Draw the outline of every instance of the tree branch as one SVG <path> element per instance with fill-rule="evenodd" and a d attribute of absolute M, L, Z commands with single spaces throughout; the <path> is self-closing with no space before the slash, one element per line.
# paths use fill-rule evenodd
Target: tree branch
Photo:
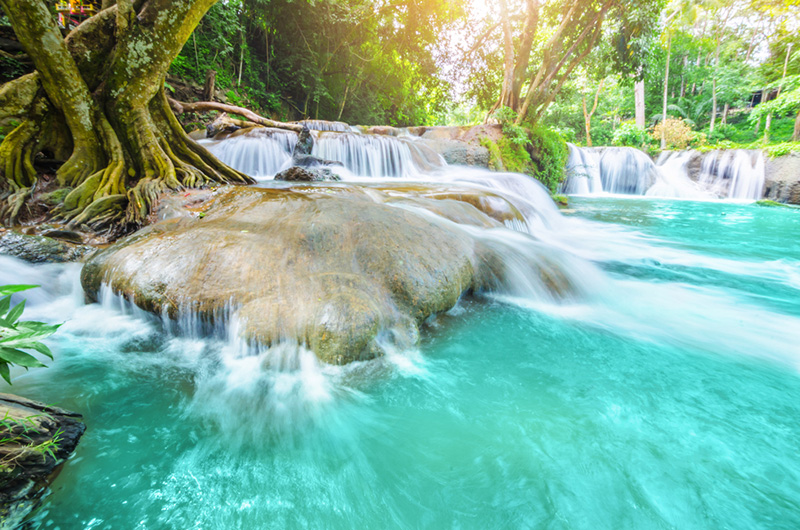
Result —
<path fill-rule="evenodd" d="M 240 115 L 244 117 L 251 122 L 262 126 L 290 130 L 299 133 L 303 130 L 303 125 L 280 122 L 268 119 L 258 115 L 250 110 L 245 108 L 216 102 L 204 102 L 184 103 L 170 98 L 169 102 L 175 113 L 180 114 L 188 112 L 217 111 Z"/>

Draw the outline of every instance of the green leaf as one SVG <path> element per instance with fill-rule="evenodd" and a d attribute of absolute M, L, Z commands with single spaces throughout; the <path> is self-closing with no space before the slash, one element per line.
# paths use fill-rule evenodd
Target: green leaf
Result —
<path fill-rule="evenodd" d="M 30 343 L 34 342 L 34 339 L 42 339 L 51 336 L 55 330 L 44 330 L 40 331 L 26 332 L 14 334 L 0 339 L 0 346 L 28 348 Z"/>
<path fill-rule="evenodd" d="M 0 346 L 0 360 L 28 368 L 29 367 L 42 367 L 46 366 L 31 355 L 14 348 L 10 348 L 5 346 Z"/>
<path fill-rule="evenodd" d="M 34 321 L 20 321 L 16 323 L 15 328 L 22 332 L 31 332 L 48 331 L 51 333 L 55 332 L 62 324 L 50 324 L 42 322 Z"/>
<path fill-rule="evenodd" d="M 13 383 L 11 383 L 10 374 L 10 370 L 7 362 L 0 362 L 0 376 L 2 376 L 5 381 L 10 385 Z"/>
<path fill-rule="evenodd" d="M 51 360 L 54 359 L 53 355 L 49 347 L 42 343 L 34 341 L 29 344 L 26 348 L 32 349 L 49 357 Z"/>
<path fill-rule="evenodd" d="M 23 291 L 38 287 L 38 285 L 6 285 L 4 286 L 0 286 L 0 296 L 3 296 Z"/>
<path fill-rule="evenodd" d="M 10 308 L 11 296 L 9 295 L 1 299 L 0 300 L 0 316 L 5 315 L 8 311 Z"/>
<path fill-rule="evenodd" d="M 5 318 L 13 324 L 20 318 L 24 310 L 26 300 L 23 300 L 7 313 L 9 314 Z"/>

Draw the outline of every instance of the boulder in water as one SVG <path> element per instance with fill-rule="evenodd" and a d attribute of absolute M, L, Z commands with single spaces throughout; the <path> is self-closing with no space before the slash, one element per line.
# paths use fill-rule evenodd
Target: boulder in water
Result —
<path fill-rule="evenodd" d="M 279 180 L 295 182 L 311 182 L 334 181 L 340 181 L 341 179 L 338 175 L 334 174 L 330 169 L 324 168 L 305 168 L 293 166 L 275 175 L 274 179 Z"/>
<path fill-rule="evenodd" d="M 554 292 L 569 292 L 571 284 L 562 273 L 553 272 L 549 257 L 538 251 L 516 256 L 513 272 L 499 253 L 514 251 L 501 237 L 489 238 L 454 222 L 465 218 L 473 226 L 498 227 L 502 225 L 470 204 L 455 200 L 452 195 L 439 198 L 411 198 L 375 189 L 339 186 L 289 189 L 222 188 L 203 218 L 175 218 L 157 223 L 93 256 L 82 270 L 81 281 L 89 297 L 97 300 L 103 283 L 144 309 L 176 317 L 190 312 L 202 322 L 223 317 L 237 319 L 240 336 L 249 343 L 268 347 L 284 341 L 305 345 L 328 363 L 339 364 L 376 357 L 388 343 L 408 348 L 417 340 L 419 325 L 431 315 L 451 309 L 465 292 L 495 289 L 509 274 L 520 271 L 526 282 L 562 283 Z M 425 209 L 425 203 L 435 203 L 442 216 Z M 485 209 L 499 207 L 489 201 L 474 201 Z"/>

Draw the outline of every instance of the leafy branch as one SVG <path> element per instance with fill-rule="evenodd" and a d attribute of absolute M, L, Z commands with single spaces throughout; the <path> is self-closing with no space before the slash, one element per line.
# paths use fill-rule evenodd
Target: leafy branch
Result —
<path fill-rule="evenodd" d="M 30 285 L 8 285 L 0 287 L 0 330 L 0 376 L 11 385 L 10 372 L 10 365 L 16 365 L 28 368 L 46 366 L 32 355 L 22 350 L 34 351 L 53 359 L 52 352 L 41 340 L 50 336 L 59 328 L 61 324 L 47 324 L 39 321 L 20 321 L 25 305 L 25 299 L 12 307 L 11 302 L 12 294 L 27 290 L 38 286 Z"/>

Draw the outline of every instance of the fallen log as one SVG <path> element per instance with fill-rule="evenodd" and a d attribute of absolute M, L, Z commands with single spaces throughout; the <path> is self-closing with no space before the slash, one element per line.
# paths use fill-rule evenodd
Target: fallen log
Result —
<path fill-rule="evenodd" d="M 184 103 L 173 99 L 169 99 L 170 104 L 176 114 L 182 114 L 188 112 L 193 112 L 216 111 L 232 114 L 240 115 L 250 122 L 267 127 L 289 130 L 293 131 L 299 134 L 303 130 L 303 126 L 298 124 L 280 122 L 263 117 L 246 108 L 211 101 L 202 102 Z"/>

